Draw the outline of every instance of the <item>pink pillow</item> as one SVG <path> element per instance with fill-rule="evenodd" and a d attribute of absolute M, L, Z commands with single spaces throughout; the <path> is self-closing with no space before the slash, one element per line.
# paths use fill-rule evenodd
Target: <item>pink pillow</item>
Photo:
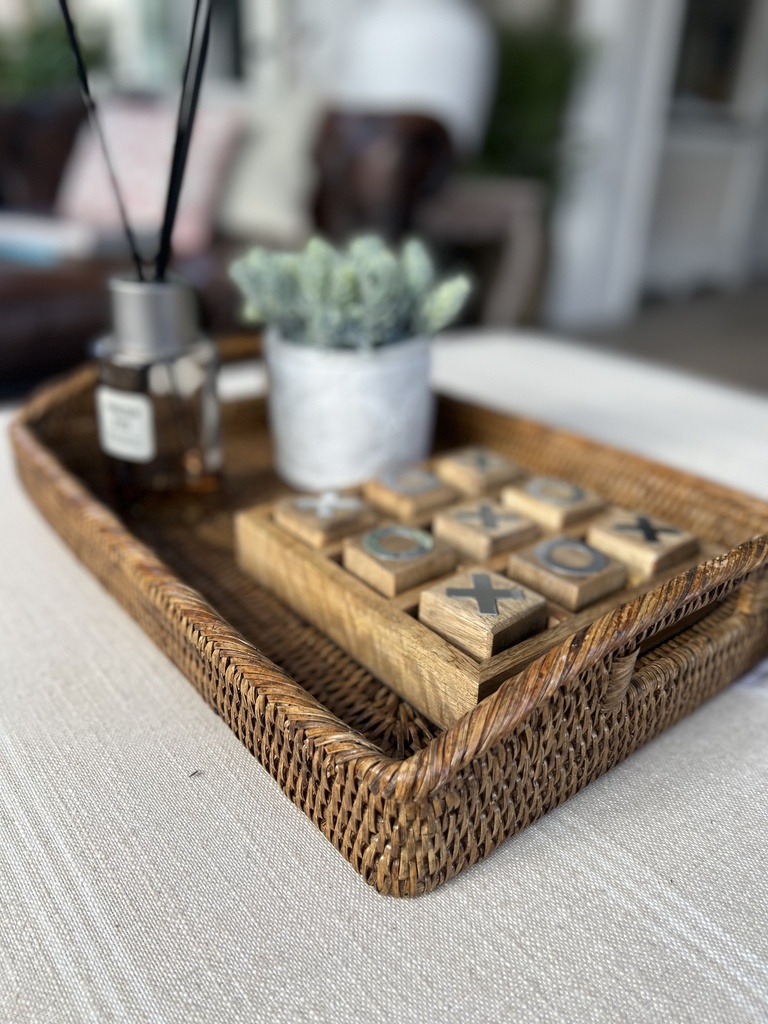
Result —
<path fill-rule="evenodd" d="M 111 99 L 100 105 L 101 121 L 132 226 L 139 236 L 157 235 L 161 226 L 176 127 L 177 107 L 170 103 Z M 204 250 L 211 240 L 220 193 L 242 132 L 241 114 L 221 106 L 207 107 L 201 103 L 195 123 L 173 235 L 173 251 L 180 256 L 194 255 Z M 122 225 L 98 140 L 89 125 L 83 125 L 63 175 L 55 209 L 59 216 L 102 230 L 113 232 Z"/>

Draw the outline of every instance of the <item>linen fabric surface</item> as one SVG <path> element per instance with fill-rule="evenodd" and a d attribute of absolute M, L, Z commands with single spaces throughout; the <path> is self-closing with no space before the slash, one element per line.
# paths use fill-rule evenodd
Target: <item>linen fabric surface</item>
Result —
<path fill-rule="evenodd" d="M 0 1021 L 13 1024 L 139 1022 L 355 1022 L 399 1019 L 426 1022 L 763 1022 L 768 1004 L 768 743 L 768 661 L 477 866 L 435 892 L 412 902 L 384 898 L 368 887 L 284 794 L 177 670 L 83 568 L 24 496 L 15 478 L 5 435 L 11 410 L 0 413 L 0 507 L 2 659 L 0 670 Z M 435 381 L 444 389 L 610 441 L 768 498 L 768 398 L 530 336 L 493 334 L 444 340 L 436 348 Z"/>

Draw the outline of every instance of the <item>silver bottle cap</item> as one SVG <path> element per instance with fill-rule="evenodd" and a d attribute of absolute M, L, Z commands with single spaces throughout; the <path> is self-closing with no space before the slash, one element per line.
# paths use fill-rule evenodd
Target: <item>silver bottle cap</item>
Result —
<path fill-rule="evenodd" d="M 117 277 L 109 281 L 113 323 L 113 336 L 104 340 L 113 353 L 131 359 L 135 358 L 149 361 L 177 356 L 199 338 L 198 310 L 193 288 L 182 280 L 174 279 L 159 282 Z"/>

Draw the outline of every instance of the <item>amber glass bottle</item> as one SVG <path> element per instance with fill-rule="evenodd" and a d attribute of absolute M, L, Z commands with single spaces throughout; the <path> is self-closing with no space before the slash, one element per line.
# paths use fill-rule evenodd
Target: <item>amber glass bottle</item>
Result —
<path fill-rule="evenodd" d="M 119 504 L 133 503 L 149 493 L 200 492 L 216 489 L 221 468 L 220 419 L 216 389 L 217 361 L 214 343 L 200 335 L 194 291 L 179 279 L 160 282 L 119 278 L 110 281 L 114 331 L 95 345 L 101 370 L 95 396 L 99 443 L 109 460 L 112 480 Z"/>

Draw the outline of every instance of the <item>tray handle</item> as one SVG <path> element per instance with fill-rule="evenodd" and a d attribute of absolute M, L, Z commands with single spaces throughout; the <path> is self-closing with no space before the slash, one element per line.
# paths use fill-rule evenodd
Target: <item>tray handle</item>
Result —
<path fill-rule="evenodd" d="M 632 682 L 634 676 L 640 648 L 628 655 L 614 657 L 606 673 L 600 700 L 602 707 L 606 710 L 611 710 L 622 702 Z"/>
<path fill-rule="evenodd" d="M 721 606 L 719 601 L 705 610 L 709 613 L 698 616 L 695 621 L 650 648 L 656 656 L 646 659 L 639 656 L 644 652 L 640 646 L 628 655 L 615 655 L 608 665 L 600 698 L 600 709 L 608 714 L 622 704 L 631 686 L 643 693 L 651 692 L 658 678 L 659 668 L 664 666 L 666 671 L 676 673 L 679 669 L 680 656 L 678 647 L 672 646 L 676 639 L 682 639 L 688 630 L 700 625 L 695 643 L 706 644 L 710 660 L 720 656 L 728 669 L 728 678 L 735 678 L 752 663 L 738 664 L 738 650 L 744 639 L 751 636 L 764 625 L 768 602 L 768 578 L 758 581 L 751 581 L 738 592 L 729 615 L 720 617 L 716 623 L 707 621 Z M 766 635 L 764 650 L 768 654 L 768 635 Z"/>
<path fill-rule="evenodd" d="M 709 617 L 721 606 L 721 601 L 715 597 L 692 615 L 679 621 L 676 626 L 645 642 L 638 642 L 634 649 L 616 652 L 608 658 L 600 700 L 603 709 L 609 711 L 618 706 L 625 698 L 630 686 L 635 685 L 642 690 L 644 683 L 640 677 L 643 673 L 643 665 L 637 661 L 646 651 L 658 648 L 683 634 L 688 628 Z M 740 586 L 737 592 L 731 615 L 715 624 L 709 632 L 712 645 L 727 643 L 732 635 L 743 633 L 746 627 L 755 625 L 758 617 L 768 612 L 768 576 L 762 573 L 756 578 L 749 579 Z"/>
<path fill-rule="evenodd" d="M 603 710 L 610 711 L 620 705 L 634 681 L 642 689 L 642 681 L 635 679 L 636 672 L 642 672 L 642 666 L 638 666 L 638 658 L 644 653 L 680 636 L 688 629 L 715 612 L 728 592 L 738 587 L 731 614 L 710 628 L 711 641 L 715 644 L 726 642 L 729 636 L 742 630 L 744 618 L 754 623 L 756 617 L 768 611 L 768 576 L 763 570 L 739 585 L 739 577 L 734 578 L 730 586 L 725 589 L 721 586 L 712 595 L 705 595 L 693 604 L 693 611 L 679 618 L 678 622 L 667 629 L 645 638 L 642 634 L 634 638 L 634 645 L 626 645 L 606 658 L 604 678 L 600 701 Z"/>
<path fill-rule="evenodd" d="M 764 627 L 768 603 L 768 535 L 761 535 L 686 572 L 596 621 L 541 657 L 521 673 L 504 682 L 499 689 L 406 762 L 360 763 L 371 771 L 370 788 L 384 796 L 398 795 L 418 800 L 430 797 L 458 772 L 498 743 L 503 743 L 557 688 L 570 686 L 584 672 L 597 671 L 603 678 L 603 698 L 611 708 L 623 700 L 630 685 L 650 685 L 642 654 L 662 644 L 721 605 L 722 600 L 737 590 L 731 615 L 720 621 L 709 642 L 723 644 L 735 626 L 749 635 Z"/>
<path fill-rule="evenodd" d="M 746 582 L 739 591 L 737 603 L 737 610 L 743 614 L 750 616 L 758 616 L 768 612 L 768 572 Z"/>

